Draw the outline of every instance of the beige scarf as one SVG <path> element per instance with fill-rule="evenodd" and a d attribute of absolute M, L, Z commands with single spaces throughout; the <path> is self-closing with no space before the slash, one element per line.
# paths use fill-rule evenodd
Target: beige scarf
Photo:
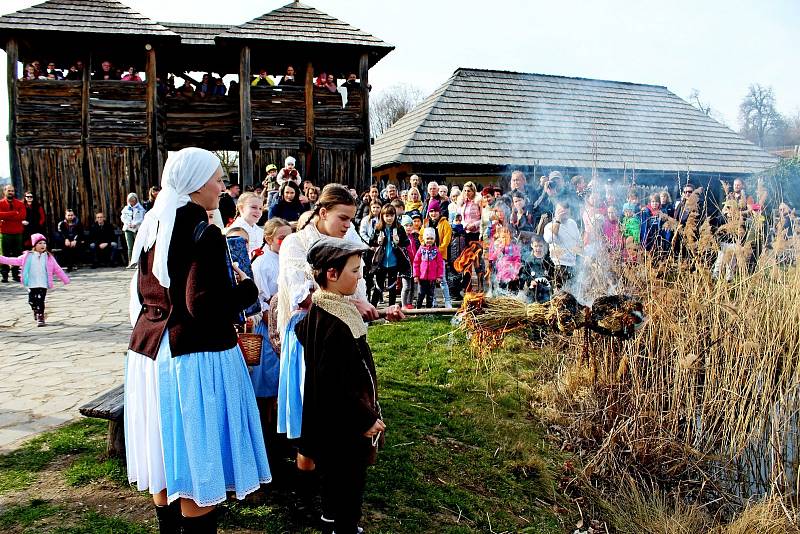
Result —
<path fill-rule="evenodd" d="M 367 327 L 352 300 L 340 295 L 319 289 L 312 294 L 312 303 L 317 306 L 343 321 L 349 328 L 353 336 L 357 339 L 367 334 Z"/>

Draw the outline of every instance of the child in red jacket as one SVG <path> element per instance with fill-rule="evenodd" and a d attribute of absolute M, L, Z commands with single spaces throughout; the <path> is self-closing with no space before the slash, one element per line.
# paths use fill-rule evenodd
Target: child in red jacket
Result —
<path fill-rule="evenodd" d="M 45 301 L 47 290 L 53 287 L 53 279 L 54 273 L 65 285 L 70 282 L 69 278 L 58 264 L 54 256 L 47 251 L 47 240 L 41 233 L 31 235 L 32 250 L 24 252 L 21 256 L 16 258 L 12 257 L 0 256 L 0 264 L 17 266 L 22 268 L 22 275 L 21 282 L 29 291 L 29 303 L 33 311 L 37 326 L 46 326 L 44 318 Z"/>
<path fill-rule="evenodd" d="M 436 244 L 436 230 L 432 227 L 426 227 L 423 233 L 423 243 L 418 250 L 415 256 L 413 265 L 414 279 L 419 287 L 419 293 L 417 299 L 417 308 L 421 308 L 423 297 L 425 298 L 427 308 L 431 308 L 433 301 L 435 284 L 441 281 L 444 275 L 444 261 Z"/>

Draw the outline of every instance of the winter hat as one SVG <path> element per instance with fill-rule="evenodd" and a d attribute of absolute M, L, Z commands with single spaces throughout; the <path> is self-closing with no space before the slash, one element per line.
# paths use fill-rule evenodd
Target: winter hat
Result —
<path fill-rule="evenodd" d="M 294 157 L 290 156 L 288 156 L 285 160 L 285 166 L 287 166 L 290 164 L 296 164 L 296 160 Z"/>
<path fill-rule="evenodd" d="M 637 211 L 637 207 L 634 203 L 628 202 L 627 202 L 623 204 L 623 211 Z"/>
<path fill-rule="evenodd" d="M 412 225 L 414 223 L 413 222 L 412 218 L 408 215 L 404 214 L 401 219 L 401 225 L 404 226 Z"/>
<path fill-rule="evenodd" d="M 407 212 L 407 215 L 411 217 L 411 218 L 413 222 L 413 219 L 422 219 L 422 216 L 419 210 L 413 210 L 409 212 Z"/>
<path fill-rule="evenodd" d="M 426 239 L 430 237 L 435 239 L 436 237 L 436 232 L 434 228 L 432 227 L 426 227 L 423 231 L 423 238 Z"/>
<path fill-rule="evenodd" d="M 271 172 L 269 171 L 276 170 L 277 172 L 277 166 L 274 164 L 270 164 L 266 166 L 266 172 Z"/>
<path fill-rule="evenodd" d="M 439 201 L 435 199 L 434 199 L 429 202 L 428 207 L 428 212 L 433 211 L 440 212 L 441 208 L 441 205 Z"/>
<path fill-rule="evenodd" d="M 32 246 L 35 246 L 38 242 L 43 241 L 47 242 L 47 239 L 43 234 L 39 233 L 35 233 L 31 235 L 31 242 Z"/>

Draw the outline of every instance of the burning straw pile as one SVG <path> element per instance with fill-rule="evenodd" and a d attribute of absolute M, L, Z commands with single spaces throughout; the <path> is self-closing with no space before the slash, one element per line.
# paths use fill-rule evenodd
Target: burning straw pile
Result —
<path fill-rule="evenodd" d="M 641 303 L 632 297 L 621 295 L 612 295 L 597 298 L 591 308 L 580 304 L 574 296 L 565 292 L 560 292 L 547 303 L 529 303 L 512 296 L 486 297 L 482 294 L 471 293 L 466 295 L 459 313 L 462 317 L 462 323 L 475 348 L 481 351 L 489 350 L 497 346 L 506 334 L 521 329 L 548 329 L 561 334 L 569 335 L 579 328 L 587 328 L 599 334 L 627 339 L 631 337 L 644 321 L 644 311 Z"/>

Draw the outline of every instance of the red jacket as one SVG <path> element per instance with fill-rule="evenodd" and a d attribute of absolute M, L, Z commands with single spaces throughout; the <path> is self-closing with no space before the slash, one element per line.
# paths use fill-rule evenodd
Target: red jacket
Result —
<path fill-rule="evenodd" d="M 0 233 L 13 235 L 16 234 L 22 234 L 24 227 L 21 222 L 26 219 L 26 209 L 24 203 L 17 199 L 8 200 L 6 197 L 0 200 Z"/>

